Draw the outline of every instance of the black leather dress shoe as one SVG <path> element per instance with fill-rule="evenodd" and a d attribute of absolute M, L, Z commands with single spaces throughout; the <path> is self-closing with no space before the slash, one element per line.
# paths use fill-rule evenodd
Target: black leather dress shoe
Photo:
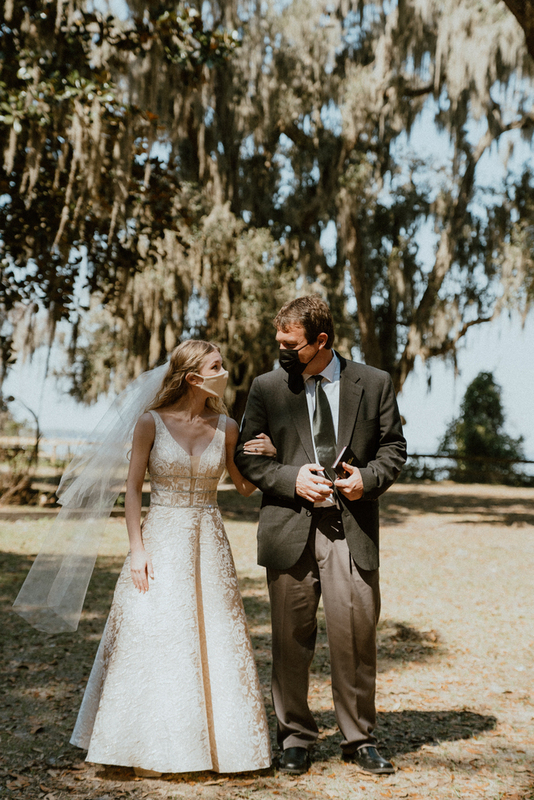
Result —
<path fill-rule="evenodd" d="M 310 764 L 310 758 L 307 749 L 303 747 L 290 747 L 283 751 L 280 761 L 280 769 L 281 771 L 293 774 L 301 774 L 308 771 Z"/>
<path fill-rule="evenodd" d="M 343 755 L 346 762 L 353 763 L 365 771 L 374 774 L 390 774 L 396 772 L 392 763 L 388 761 L 379 754 L 375 746 L 371 745 L 364 745 L 353 753 Z"/>

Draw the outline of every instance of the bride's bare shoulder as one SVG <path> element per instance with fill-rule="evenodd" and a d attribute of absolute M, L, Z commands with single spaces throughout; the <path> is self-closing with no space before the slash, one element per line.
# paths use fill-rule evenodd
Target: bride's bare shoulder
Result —
<path fill-rule="evenodd" d="M 235 420 L 227 416 L 226 419 L 226 436 L 227 440 L 232 441 L 237 441 L 239 433 L 239 428 Z"/>
<path fill-rule="evenodd" d="M 155 422 L 153 417 L 150 412 L 144 412 L 138 420 L 134 432 L 134 436 L 139 437 L 154 436 L 155 428 Z"/>

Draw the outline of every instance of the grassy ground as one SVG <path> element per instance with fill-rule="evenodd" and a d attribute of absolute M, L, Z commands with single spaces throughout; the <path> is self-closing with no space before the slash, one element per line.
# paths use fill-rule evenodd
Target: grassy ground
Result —
<path fill-rule="evenodd" d="M 393 776 L 371 777 L 342 762 L 330 693 L 328 653 L 323 620 L 310 682 L 310 700 L 321 730 L 310 773 L 295 779 L 273 771 L 222 777 L 212 773 L 166 776 L 166 780 L 139 780 L 127 769 L 112 769 L 83 763 L 83 753 L 67 743 L 109 606 L 111 594 L 125 550 L 125 531 L 122 519 L 110 521 L 106 543 L 92 582 L 80 631 L 72 635 L 48 636 L 34 631 L 10 611 L 10 606 L 50 521 L 0 508 L 0 534 L 4 659 L 0 680 L 1 710 L 0 798 L 115 800 L 119 798 L 255 798 L 259 800 L 329 798 L 380 800 L 384 798 L 518 800 L 534 800 L 534 702 L 531 695 L 534 635 L 532 560 L 534 555 L 534 489 L 441 485 L 424 486 L 397 485 L 382 502 L 382 618 L 379 631 L 378 731 L 382 752 L 393 759 L 398 771 Z M 258 497 L 243 500 L 230 491 L 221 492 L 221 502 L 234 552 L 270 720 L 275 727 L 269 695 L 269 618 L 263 571 L 255 565 L 255 525 Z"/>

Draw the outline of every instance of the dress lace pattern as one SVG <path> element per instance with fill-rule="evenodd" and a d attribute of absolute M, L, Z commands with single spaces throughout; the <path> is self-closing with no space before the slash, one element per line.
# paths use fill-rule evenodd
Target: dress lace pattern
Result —
<path fill-rule="evenodd" d="M 139 594 L 131 581 L 128 555 L 118 580 L 111 609 L 83 699 L 71 743 L 88 750 L 87 761 L 127 766 L 172 773 L 206 770 L 237 772 L 264 768 L 270 765 L 270 745 L 265 712 L 232 556 L 216 500 L 216 487 L 225 465 L 225 437 L 226 417 L 220 416 L 214 438 L 199 458 L 190 457 L 172 436 L 157 413 L 152 411 L 157 431 L 148 466 L 151 479 L 151 504 L 142 527 L 144 545 L 152 558 L 155 576 L 147 593 Z"/>

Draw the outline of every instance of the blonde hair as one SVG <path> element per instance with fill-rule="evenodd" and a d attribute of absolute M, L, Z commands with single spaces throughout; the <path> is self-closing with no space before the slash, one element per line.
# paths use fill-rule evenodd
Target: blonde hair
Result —
<path fill-rule="evenodd" d="M 171 354 L 169 366 L 159 390 L 152 403 L 147 407 L 146 411 L 159 409 L 174 403 L 187 394 L 188 386 L 186 375 L 190 373 L 198 373 L 206 357 L 211 353 L 216 352 L 220 353 L 218 346 L 210 342 L 199 340 L 189 340 L 183 342 L 175 348 Z M 217 414 L 229 414 L 222 399 L 210 396 L 206 401 L 206 406 Z"/>

